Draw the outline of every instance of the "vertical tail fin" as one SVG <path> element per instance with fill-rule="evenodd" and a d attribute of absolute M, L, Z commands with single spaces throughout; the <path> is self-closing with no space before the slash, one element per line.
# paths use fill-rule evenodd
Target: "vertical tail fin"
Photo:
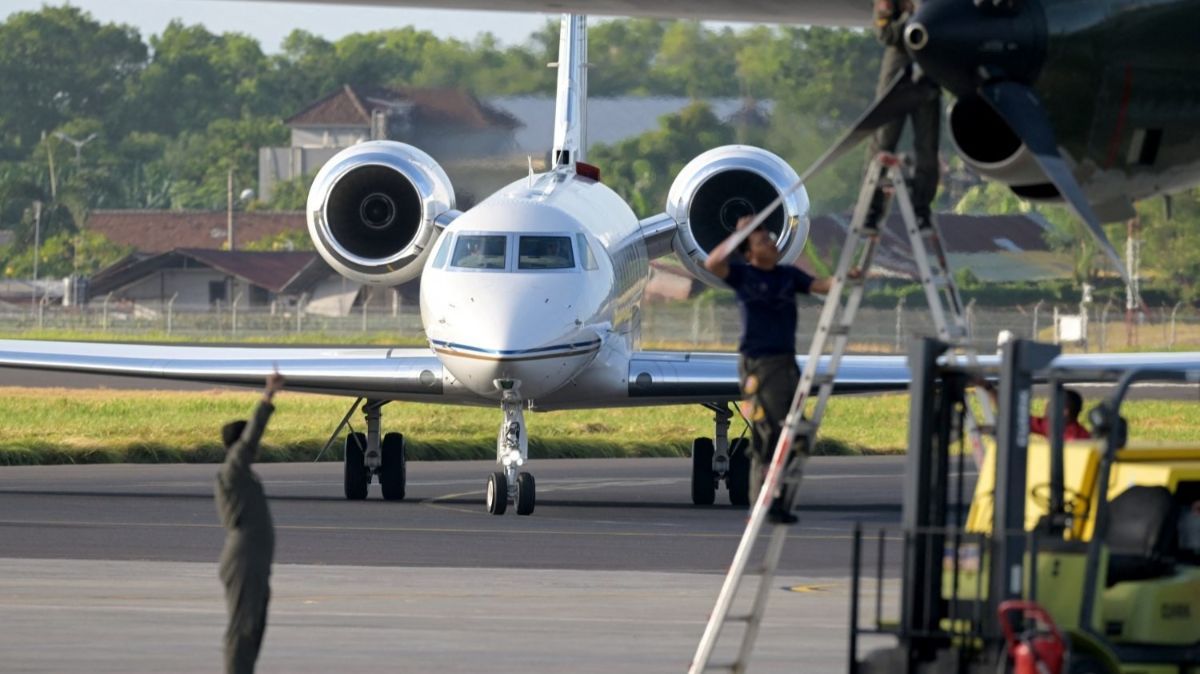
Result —
<path fill-rule="evenodd" d="M 586 159 L 587 42 L 586 16 L 565 14 L 562 19 L 560 37 L 554 139 L 552 156 L 554 167 L 566 167 L 573 171 L 575 163 Z"/>

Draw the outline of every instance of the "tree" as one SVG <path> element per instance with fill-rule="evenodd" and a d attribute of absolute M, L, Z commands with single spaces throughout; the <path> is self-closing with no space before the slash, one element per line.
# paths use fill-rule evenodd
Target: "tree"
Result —
<path fill-rule="evenodd" d="M 73 274 L 89 276 L 134 252 L 133 247 L 116 244 L 99 233 L 84 231 L 77 233 L 58 233 L 44 240 L 38 248 L 38 269 L 40 278 L 61 278 Z M 34 249 L 30 247 L 6 257 L 4 275 L 9 278 L 32 278 Z"/>
<path fill-rule="evenodd" d="M 227 175 L 231 168 L 235 174 L 235 188 L 256 182 L 258 148 L 285 143 L 288 130 L 276 118 L 246 117 L 239 119 L 218 119 L 202 132 L 186 132 L 166 149 L 164 160 L 171 174 L 171 208 L 225 209 L 227 201 Z"/>
<path fill-rule="evenodd" d="M 694 103 L 677 113 L 660 118 L 659 129 L 621 142 L 613 146 L 599 145 L 591 149 L 590 160 L 601 168 L 605 183 L 623 197 L 641 218 L 662 211 L 670 185 L 687 162 L 705 150 L 732 142 L 733 130 L 719 121 L 706 104 Z"/>
<path fill-rule="evenodd" d="M 217 120 L 272 113 L 277 109 L 272 92 L 264 85 L 272 80 L 267 76 L 270 62 L 263 54 L 257 42 L 247 36 L 234 33 L 215 35 L 200 25 L 186 26 L 177 20 L 171 22 L 160 36 L 152 37 L 153 57 L 137 81 L 133 96 L 129 101 L 129 116 L 139 130 L 174 135 L 182 132 L 203 130 Z"/>
<path fill-rule="evenodd" d="M 147 51 L 136 30 L 129 26 L 111 24 L 101 25 L 77 7 L 43 7 L 39 12 L 16 12 L 0 25 L 0 123 L 0 144 L 9 158 L 23 158 L 38 142 L 43 131 L 55 129 L 77 117 L 88 117 L 103 120 L 108 125 L 119 126 L 119 103 L 146 63 Z"/>

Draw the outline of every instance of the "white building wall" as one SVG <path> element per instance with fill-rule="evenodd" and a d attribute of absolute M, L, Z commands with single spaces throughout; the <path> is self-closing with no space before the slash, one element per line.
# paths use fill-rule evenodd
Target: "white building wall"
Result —
<path fill-rule="evenodd" d="M 139 302 L 167 302 L 178 292 L 175 304 L 176 309 L 191 307 L 207 308 L 210 304 L 209 289 L 209 282 L 224 282 L 228 278 L 225 274 L 209 269 L 165 269 L 124 287 L 113 294 L 114 299 L 124 299 Z"/>

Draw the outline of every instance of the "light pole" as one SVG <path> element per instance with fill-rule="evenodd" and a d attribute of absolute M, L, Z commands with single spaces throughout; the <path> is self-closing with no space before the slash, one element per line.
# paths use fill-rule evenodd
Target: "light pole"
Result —
<path fill-rule="evenodd" d="M 235 209 L 234 190 L 234 169 L 230 168 L 227 173 L 227 244 L 230 252 L 235 251 L 235 218 L 234 213 Z M 255 194 L 252 189 L 247 188 L 241 192 L 238 198 L 238 203 L 243 203 L 253 198 Z"/>
<path fill-rule="evenodd" d="M 83 147 L 97 137 L 97 133 L 92 133 L 83 140 L 78 140 L 60 131 L 55 131 L 54 136 L 62 140 L 71 144 L 75 147 L 76 155 L 76 161 L 77 171 L 81 166 L 81 151 Z"/>

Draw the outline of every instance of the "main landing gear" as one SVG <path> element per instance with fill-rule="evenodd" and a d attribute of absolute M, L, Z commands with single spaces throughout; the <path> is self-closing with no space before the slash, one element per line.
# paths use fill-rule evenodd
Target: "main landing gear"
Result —
<path fill-rule="evenodd" d="M 727 404 L 709 403 L 703 406 L 714 412 L 714 438 L 701 437 L 694 439 L 692 447 L 692 467 L 691 486 L 692 502 L 697 505 L 714 505 L 719 484 L 723 481 L 728 491 L 730 503 L 735 506 L 744 507 L 750 505 L 750 446 L 747 438 L 740 437 L 730 442 L 728 432 L 733 413 Z"/>
<path fill-rule="evenodd" d="M 504 389 L 501 406 L 504 416 L 497 438 L 497 459 L 498 469 L 489 476 L 485 493 L 487 511 L 495 516 L 504 514 L 510 502 L 515 505 L 517 515 L 530 515 L 534 510 L 536 494 L 535 481 L 531 473 L 520 471 L 528 457 L 528 441 L 522 403 L 519 399 L 514 388 Z"/>
<path fill-rule="evenodd" d="M 377 475 L 384 500 L 401 500 L 405 498 L 406 484 L 406 461 L 405 440 L 403 434 L 394 432 L 380 436 L 381 409 L 388 401 L 368 401 L 363 407 L 367 429 L 366 433 L 354 432 L 347 434 L 345 441 L 344 466 L 344 493 L 347 500 L 363 500 L 367 498 L 369 485 L 373 476 Z"/>

